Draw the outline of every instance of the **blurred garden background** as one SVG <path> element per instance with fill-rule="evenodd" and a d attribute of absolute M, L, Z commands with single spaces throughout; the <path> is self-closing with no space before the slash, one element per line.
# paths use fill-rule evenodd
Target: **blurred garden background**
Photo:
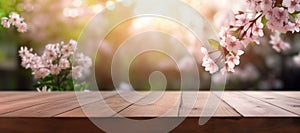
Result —
<path fill-rule="evenodd" d="M 7 29 L 0 26 L 0 91 L 31 91 L 36 89 L 32 87 L 34 80 L 29 70 L 26 70 L 20 66 L 20 58 L 18 55 L 18 49 L 22 46 L 32 47 L 37 53 L 41 53 L 47 43 L 56 43 L 72 39 L 77 40 L 81 32 L 92 17 L 103 10 L 107 7 L 111 10 L 118 10 L 116 15 L 109 16 L 113 18 L 121 14 L 134 14 L 136 10 L 136 4 L 143 4 L 131 2 L 127 3 L 127 8 L 120 10 L 113 7 L 113 3 L 119 1 L 92 0 L 0 0 L 0 17 L 8 16 L 12 12 L 17 12 L 23 17 L 28 25 L 28 31 L 25 33 L 19 33 L 13 28 Z M 246 49 L 246 54 L 242 56 L 241 63 L 233 74 L 228 75 L 227 81 L 226 90 L 300 90 L 300 66 L 293 61 L 293 57 L 299 53 L 300 49 L 300 34 L 288 34 L 286 38 L 293 48 L 278 54 L 269 44 L 269 38 L 267 30 L 266 35 L 261 42 L 263 43 L 259 45 L 252 45 Z M 185 44 L 198 62 L 201 90 L 208 90 L 210 87 L 211 77 L 209 73 L 205 72 L 201 65 L 200 54 L 200 42 L 187 30 L 175 24 L 170 24 L 167 20 L 151 18 L 139 18 L 128 21 L 121 26 L 117 28 L 107 36 L 104 44 L 99 49 L 99 53 L 96 60 L 96 79 L 101 90 L 112 90 L 115 88 L 111 78 L 111 61 L 114 53 L 121 44 L 136 31 L 142 31 L 150 28 L 163 30 L 171 35 Z M 167 90 L 178 90 L 180 87 L 180 73 L 174 61 L 165 55 L 150 52 L 139 56 L 131 65 L 130 72 L 130 76 L 132 87 L 137 90 L 147 90 L 150 86 L 148 82 L 148 78 L 153 71 L 160 71 L 164 73 L 167 79 Z M 218 30 L 223 23 L 226 23 L 229 14 L 245 7 L 242 0 L 183 0 L 198 11 Z M 133 43 L 144 45 L 154 45 L 158 41 L 163 41 L 171 44 L 173 40 L 163 40 L 166 39 L 153 36 L 138 40 Z M 183 58 L 180 64 L 184 66 L 188 69 L 189 60 Z M 175 6 L 173 12 L 180 14 Z M 218 82 L 218 79 L 213 79 L 213 82 Z M 126 60 L 126 54 L 123 59 Z"/>

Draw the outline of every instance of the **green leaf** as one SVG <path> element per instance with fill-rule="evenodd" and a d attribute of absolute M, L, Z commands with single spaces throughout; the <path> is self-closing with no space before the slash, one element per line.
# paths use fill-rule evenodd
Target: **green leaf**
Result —
<path fill-rule="evenodd" d="M 265 26 L 266 25 L 268 21 L 265 17 L 266 16 L 262 17 L 262 22 Z"/>
<path fill-rule="evenodd" d="M 218 50 L 220 46 L 219 42 L 213 39 L 208 39 L 209 42 L 213 49 Z"/>

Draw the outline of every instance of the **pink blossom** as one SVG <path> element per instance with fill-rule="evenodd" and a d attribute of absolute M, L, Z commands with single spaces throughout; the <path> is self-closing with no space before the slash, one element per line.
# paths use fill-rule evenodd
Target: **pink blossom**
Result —
<path fill-rule="evenodd" d="M 219 68 L 215 62 L 209 57 L 209 54 L 206 48 L 202 47 L 201 46 L 201 51 L 204 55 L 203 59 L 202 60 L 202 66 L 205 67 L 205 71 L 207 71 L 211 73 L 212 74 L 218 71 L 219 69 Z"/>
<path fill-rule="evenodd" d="M 26 33 L 28 28 L 26 23 L 22 22 L 21 23 L 17 25 L 17 28 L 18 32 L 24 33 L 25 31 Z"/>
<path fill-rule="evenodd" d="M 58 75 L 59 74 L 61 70 L 59 66 L 57 65 L 52 65 L 51 68 L 51 74 L 56 75 Z"/>
<path fill-rule="evenodd" d="M 228 67 L 233 69 L 235 66 L 240 64 L 240 56 L 244 54 L 244 52 L 240 50 L 236 53 L 238 54 L 232 54 L 232 53 L 228 55 L 227 54 L 226 61 L 225 63 L 229 66 Z"/>
<path fill-rule="evenodd" d="M 63 59 L 60 59 L 59 63 L 59 67 L 62 69 L 66 69 L 70 68 L 70 63 L 67 59 L 61 58 Z"/>
<path fill-rule="evenodd" d="M 18 14 L 13 12 L 13 14 L 12 12 L 9 16 L 10 19 L 9 20 L 12 25 L 16 26 L 20 24 L 24 19 L 19 16 L 21 15 Z"/>
<path fill-rule="evenodd" d="M 260 7 L 260 9 L 264 12 L 268 12 L 268 11 L 272 10 L 273 1 L 271 0 L 262 0 L 262 1 L 259 7 Z"/>
<path fill-rule="evenodd" d="M 207 71 L 212 74 L 218 71 L 219 69 L 219 67 L 217 65 L 211 58 L 208 57 L 204 59 L 202 65 L 204 68 L 205 66 L 205 71 Z"/>
<path fill-rule="evenodd" d="M 72 78 L 77 79 L 81 78 L 83 75 L 83 68 L 80 66 L 75 66 L 77 67 L 73 67 L 72 70 Z"/>
<path fill-rule="evenodd" d="M 283 0 L 282 3 L 282 5 L 288 8 L 288 12 L 290 13 L 294 13 L 296 11 L 300 11 L 300 6 L 299 2 L 300 2 L 299 0 Z"/>
<path fill-rule="evenodd" d="M 273 35 L 271 35 L 271 39 L 270 43 L 272 44 L 272 48 L 276 50 L 278 52 L 284 51 L 289 49 L 291 48 L 290 44 L 287 44 L 289 43 L 283 41 L 280 37 L 280 33 L 277 32 Z"/>
<path fill-rule="evenodd" d="M 3 17 L 1 20 L 1 25 L 6 28 L 10 28 L 11 23 L 10 23 L 8 18 L 7 17 Z"/>
<path fill-rule="evenodd" d="M 235 22 L 235 26 L 243 26 L 249 22 L 250 18 L 248 14 L 244 13 L 245 14 L 240 14 L 235 16 L 236 20 Z"/>
<path fill-rule="evenodd" d="M 263 34 L 263 29 L 262 29 L 264 26 L 261 21 L 261 18 L 259 18 L 254 25 L 252 29 L 252 34 L 255 36 L 263 37 L 264 33 Z"/>
<path fill-rule="evenodd" d="M 37 79 L 44 78 L 50 74 L 50 70 L 45 68 L 40 68 L 42 69 L 35 70 L 33 73 L 34 77 Z"/>
<path fill-rule="evenodd" d="M 237 52 L 238 50 L 242 49 L 242 45 L 240 41 L 235 37 L 233 36 L 229 36 L 231 37 L 226 38 L 225 42 L 226 44 L 226 49 L 229 51 Z"/>

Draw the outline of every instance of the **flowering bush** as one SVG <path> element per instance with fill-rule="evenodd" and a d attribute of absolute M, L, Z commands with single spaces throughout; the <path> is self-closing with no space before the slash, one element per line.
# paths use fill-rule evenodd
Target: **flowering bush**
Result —
<path fill-rule="evenodd" d="M 7 17 L 2 17 L 1 20 L 1 25 L 5 28 L 10 28 L 11 26 L 15 26 L 17 29 L 17 31 L 22 33 L 26 32 L 28 28 L 27 23 L 24 22 L 24 18 L 23 18 L 18 14 L 14 12 L 12 12 L 11 14 L 10 12 L 9 18 Z"/>
<path fill-rule="evenodd" d="M 73 80 L 79 80 L 85 77 L 89 73 L 88 71 L 92 64 L 92 60 L 87 56 L 81 53 L 74 55 L 77 45 L 77 42 L 71 39 L 70 42 L 66 44 L 63 42 L 55 44 L 50 44 L 46 45 L 43 53 L 40 57 L 35 53 L 33 53 L 33 50 L 26 47 L 21 47 L 19 51 L 19 55 L 22 60 L 21 65 L 27 69 L 31 69 L 33 77 L 39 81 L 33 86 L 39 91 L 62 91 L 81 90 L 79 91 L 85 90 L 88 86 L 88 84 L 84 82 L 80 84 L 73 85 Z M 72 56 L 74 56 L 76 60 L 72 60 Z"/>
<path fill-rule="evenodd" d="M 222 73 L 227 72 L 235 72 L 235 66 L 240 65 L 240 56 L 244 54 L 244 49 L 250 44 L 260 44 L 259 39 L 264 36 L 264 30 L 268 30 L 273 33 L 270 38 L 271 38 L 270 43 L 275 51 L 280 52 L 288 50 L 291 48 L 290 44 L 286 42 L 283 38 L 285 33 L 290 32 L 294 33 L 300 31 L 300 7 L 299 0 L 246 0 L 249 8 L 247 11 L 241 11 L 234 15 L 234 18 L 230 22 L 230 24 L 222 27 L 219 33 L 220 42 L 213 40 L 209 40 L 210 44 L 212 44 L 215 49 L 222 51 L 222 55 L 215 59 L 213 59 L 210 55 L 216 51 L 209 51 L 205 48 L 201 48 L 201 52 L 204 54 L 202 66 L 208 71 L 212 74 L 220 70 Z M 299 65 L 299 56 L 295 56 L 294 61 Z M 221 58 L 225 58 L 225 62 L 220 62 Z"/>

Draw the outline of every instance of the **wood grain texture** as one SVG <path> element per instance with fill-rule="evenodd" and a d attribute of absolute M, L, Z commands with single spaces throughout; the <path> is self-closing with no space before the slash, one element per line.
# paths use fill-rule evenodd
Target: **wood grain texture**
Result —
<path fill-rule="evenodd" d="M 117 114 L 118 113 L 122 110 L 131 105 L 132 103 L 129 102 L 123 99 L 123 97 L 118 94 L 114 95 L 115 96 L 105 98 L 104 101 L 97 101 L 69 111 L 56 116 L 57 117 L 87 117 L 87 116 L 87 114 L 90 114 L 88 117 L 111 117 Z M 131 100 L 136 102 L 140 100 L 140 98 L 138 97 L 131 97 L 130 101 Z M 143 95 L 145 94 L 141 94 L 139 95 Z"/>
<path fill-rule="evenodd" d="M 153 100 L 153 103 L 149 102 L 148 100 L 149 100 L 147 96 L 143 99 L 137 103 L 133 104 L 129 107 L 119 113 L 119 115 L 127 117 L 144 117 L 142 116 L 151 117 L 157 117 L 161 116 L 168 117 L 177 117 L 178 115 L 180 100 L 180 92 L 169 92 L 162 94 L 161 98 L 159 98 L 156 102 L 155 99 L 150 100 L 152 101 Z M 152 104 L 143 104 L 145 103 L 150 103 Z"/>
<path fill-rule="evenodd" d="M 247 117 L 293 117 L 298 116 L 295 114 L 290 112 L 283 109 L 277 107 L 268 103 L 257 99 L 245 94 L 241 92 L 226 92 L 223 96 L 224 101 L 227 103 L 242 115 L 242 116 Z"/>
<path fill-rule="evenodd" d="M 286 110 L 295 114 L 300 115 L 300 99 L 297 99 L 289 97 L 275 93 L 269 92 L 242 92 L 248 95 L 258 99 L 266 102 L 273 105 L 285 110 Z"/>
<path fill-rule="evenodd" d="M 216 111 L 211 115 L 213 116 L 216 117 L 238 117 L 242 116 L 231 107 L 221 99 L 219 97 L 215 97 L 217 98 L 221 101 L 220 102 L 216 110 L 215 109 L 213 105 L 218 103 L 208 103 L 208 100 L 210 92 L 199 92 L 198 95 L 198 99 L 189 115 L 189 117 L 198 117 L 202 116 L 203 117 L 208 117 L 210 116 L 205 116 L 202 114 L 201 113 L 205 107 L 207 109 L 210 111 Z M 182 109 L 187 109 L 187 108 L 184 103 L 183 105 Z M 196 93 L 194 92 L 189 92 L 192 93 Z"/>
<path fill-rule="evenodd" d="M 131 119 L 140 120 L 147 120 L 164 115 L 161 119 L 162 121 L 179 119 L 178 113 L 187 109 L 187 103 L 193 99 L 184 100 L 181 104 L 181 92 L 165 92 L 163 96 L 152 103 L 147 105 L 140 105 L 145 102 L 149 102 L 150 97 L 147 92 L 142 92 L 136 97 L 125 92 L 121 94 L 129 99 L 126 100 L 115 92 L 106 92 L 102 93 L 103 100 L 98 99 L 99 92 L 81 93 L 77 95 L 73 92 L 64 93 L 60 93 L 12 92 L 0 92 L 0 133 L 54 133 L 64 133 L 68 132 L 77 133 L 101 133 L 103 132 L 90 121 L 88 117 L 101 120 L 107 120 L 116 123 L 122 119 L 119 115 L 122 115 Z M 218 96 L 220 103 L 210 120 L 203 126 L 198 126 L 198 120 L 206 104 L 208 108 L 214 107 L 206 102 L 211 92 L 188 92 L 191 93 L 200 93 L 196 103 L 188 117 L 177 127 L 171 131 L 175 133 L 180 132 L 193 132 L 195 133 L 202 132 L 282 132 L 296 133 L 300 132 L 300 123 L 298 106 L 300 93 L 296 92 L 235 92 L 224 92 L 223 96 Z M 115 131 L 122 132 L 126 132 L 126 125 L 121 125 L 111 124 Z M 161 131 L 156 127 L 148 127 L 147 130 L 152 131 Z M 76 96 L 81 97 L 81 108 L 79 104 Z M 83 110 L 92 115 L 86 116 Z M 169 114 L 164 114 L 169 110 Z"/>
<path fill-rule="evenodd" d="M 11 112 L 1 115 L 4 117 L 52 117 L 59 114 L 72 110 L 72 109 L 80 107 L 82 105 L 88 104 L 94 102 L 98 100 L 98 93 L 90 93 L 84 92 L 82 93 L 72 94 L 68 97 L 66 97 L 60 96 L 63 98 L 59 98 L 56 100 L 51 102 L 47 102 L 47 100 L 45 103 L 30 107 Z M 108 97 L 113 95 L 116 93 L 105 93 L 103 97 Z M 77 98 L 80 98 L 84 100 L 81 103 L 81 105 L 78 103 Z"/>
<path fill-rule="evenodd" d="M 38 105 L 45 103 L 47 103 L 59 100 L 60 99 L 65 99 L 70 97 L 74 97 L 74 93 L 39 93 L 38 95 L 29 97 L 24 99 L 10 101 L 2 102 L 0 105 L 0 116 L 6 113 L 12 112 L 15 111 L 26 108 Z"/>
<path fill-rule="evenodd" d="M 274 93 L 281 95 L 285 95 L 285 96 L 293 98 L 298 99 L 300 100 L 300 92 L 298 91 L 282 91 L 278 92 L 271 92 Z"/>

